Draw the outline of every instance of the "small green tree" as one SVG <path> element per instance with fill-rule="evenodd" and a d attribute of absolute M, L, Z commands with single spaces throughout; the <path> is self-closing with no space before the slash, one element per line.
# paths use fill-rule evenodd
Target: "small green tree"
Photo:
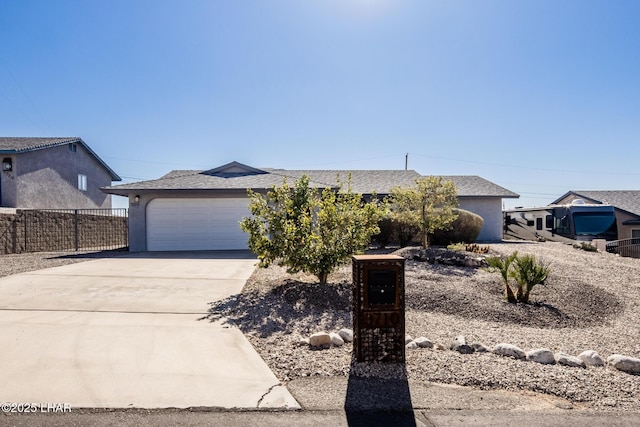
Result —
<path fill-rule="evenodd" d="M 390 199 L 393 216 L 400 222 L 418 227 L 421 234 L 422 247 L 426 248 L 428 244 L 428 236 L 436 230 L 447 229 L 457 217 L 455 209 L 458 205 L 456 187 L 452 181 L 446 181 L 441 177 L 431 176 L 415 179 L 416 186 L 411 188 L 395 187 L 391 190 Z"/>
<path fill-rule="evenodd" d="M 329 274 L 339 265 L 349 260 L 352 254 L 363 252 L 371 240 L 371 236 L 379 232 L 378 222 L 382 219 L 385 213 L 385 206 L 377 201 L 375 197 L 369 202 L 363 202 L 362 196 L 351 191 L 350 184 L 344 192 L 341 184 L 337 192 L 329 187 L 320 192 L 316 188 L 309 188 L 309 178 L 304 176 L 291 187 L 284 181 L 281 187 L 273 187 L 265 196 L 249 190 L 251 217 L 244 218 L 240 223 L 241 229 L 249 234 L 249 248 L 258 255 L 261 267 L 267 267 L 276 261 L 287 268 L 288 273 L 305 272 L 316 275 L 322 284 L 326 283 Z"/>

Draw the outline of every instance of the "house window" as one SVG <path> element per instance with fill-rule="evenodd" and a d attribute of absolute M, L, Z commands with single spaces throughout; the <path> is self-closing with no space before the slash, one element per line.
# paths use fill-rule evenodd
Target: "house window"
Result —
<path fill-rule="evenodd" d="M 69 143 L 68 145 L 69 151 L 74 152 L 74 153 L 77 152 L 77 144 L 75 143 Z"/>
<path fill-rule="evenodd" d="M 87 176 L 82 174 L 78 174 L 78 189 L 82 191 L 87 191 Z"/>
<path fill-rule="evenodd" d="M 636 238 L 640 238 L 640 229 L 632 229 L 631 232 L 631 237 L 635 239 Z"/>

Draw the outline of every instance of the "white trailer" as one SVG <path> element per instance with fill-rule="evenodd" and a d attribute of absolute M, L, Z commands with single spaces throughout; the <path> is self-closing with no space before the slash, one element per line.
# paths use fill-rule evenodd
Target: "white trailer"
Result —
<path fill-rule="evenodd" d="M 567 205 L 551 205 L 543 207 L 529 208 L 517 208 L 504 211 L 504 239 L 511 239 L 541 241 L 545 240 L 572 243 L 579 241 L 590 241 L 594 239 L 604 239 L 608 241 L 617 240 L 617 225 L 614 207 L 607 204 L 586 204 L 583 200 L 579 199 Z"/>

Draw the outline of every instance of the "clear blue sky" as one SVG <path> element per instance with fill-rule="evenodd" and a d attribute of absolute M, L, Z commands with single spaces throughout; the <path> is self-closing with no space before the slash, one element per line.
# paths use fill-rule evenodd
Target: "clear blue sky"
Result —
<path fill-rule="evenodd" d="M 640 1 L 610 0 L 322 0 L 230 0 L 0 0 L 0 135 L 5 136 L 80 136 L 127 182 L 156 178 L 173 169 L 207 169 L 235 160 L 256 167 L 324 169 L 402 169 L 409 152 L 409 168 L 425 175 L 479 175 L 522 195 L 520 200 L 506 200 L 506 206 L 546 204 L 570 190 L 640 189 Z"/>

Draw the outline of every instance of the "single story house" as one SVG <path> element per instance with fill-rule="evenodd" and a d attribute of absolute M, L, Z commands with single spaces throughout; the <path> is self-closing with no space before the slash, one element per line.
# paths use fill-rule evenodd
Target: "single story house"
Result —
<path fill-rule="evenodd" d="M 101 191 L 102 187 L 111 185 L 112 181 L 121 181 L 121 179 L 81 138 L 73 137 L 62 138 L 0 137 L 0 207 L 26 209 L 69 209 L 92 208 L 111 208 L 111 196 Z"/>
<path fill-rule="evenodd" d="M 368 196 L 374 193 L 380 197 L 387 195 L 394 186 L 412 186 L 421 175 L 411 170 L 289 170 L 266 168 L 255 168 L 237 162 L 233 162 L 207 171 L 175 170 L 158 179 L 102 188 L 105 193 L 129 197 L 129 242 L 131 251 L 224 250 L 246 249 L 248 237 L 239 227 L 238 222 L 244 217 L 249 215 L 247 189 L 263 193 L 275 186 L 280 186 L 285 178 L 291 183 L 306 174 L 310 179 L 310 185 L 317 188 L 336 187 L 338 180 L 346 183 L 350 175 L 352 191 Z M 517 194 L 477 176 L 444 176 L 454 182 L 458 189 L 460 207 L 481 215 L 485 221 L 479 240 L 486 241 L 500 241 L 502 237 L 502 198 L 518 198 Z"/>
<path fill-rule="evenodd" d="M 626 190 L 618 191 L 605 191 L 569 191 L 559 198 L 555 200 L 552 204 L 567 204 L 577 199 L 583 199 L 585 202 L 593 204 L 611 204 L 615 209 L 619 239 L 640 238 L 640 191 L 630 191 Z"/>

